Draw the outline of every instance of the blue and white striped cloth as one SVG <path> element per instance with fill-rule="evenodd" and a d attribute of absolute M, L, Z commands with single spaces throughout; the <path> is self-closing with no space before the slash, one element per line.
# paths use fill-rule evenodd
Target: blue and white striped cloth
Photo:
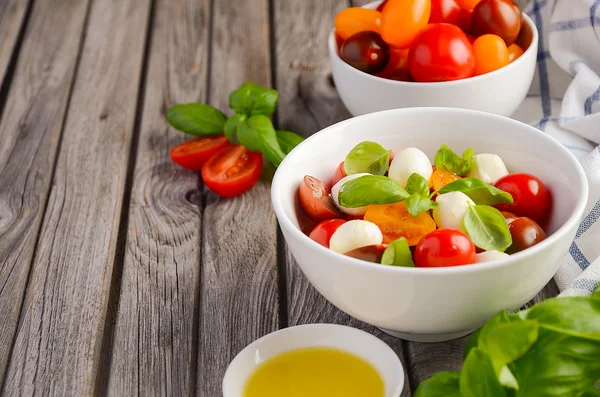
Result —
<path fill-rule="evenodd" d="M 600 0 L 531 0 L 524 10 L 535 22 L 539 32 L 539 44 L 537 69 L 529 94 L 520 108 L 512 117 L 533 125 L 564 144 L 580 160 L 587 174 L 590 186 L 590 196 L 583 220 L 579 227 L 576 237 L 555 278 L 562 296 L 589 295 L 597 288 L 600 280 L 600 75 Z"/>

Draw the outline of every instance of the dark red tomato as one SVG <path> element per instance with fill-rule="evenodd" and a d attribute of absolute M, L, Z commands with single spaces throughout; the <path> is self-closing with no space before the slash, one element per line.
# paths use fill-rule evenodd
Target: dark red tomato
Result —
<path fill-rule="evenodd" d="M 331 186 L 333 186 L 342 179 L 347 176 L 345 172 L 344 166 L 344 162 L 341 162 L 337 168 L 336 169 L 331 182 Z"/>
<path fill-rule="evenodd" d="M 509 224 L 509 230 L 511 234 L 513 242 L 506 252 L 510 254 L 518 252 L 535 245 L 547 237 L 544 231 L 536 222 L 529 218 L 525 217 L 518 217 Z"/>
<path fill-rule="evenodd" d="M 387 5 L 388 0 L 384 0 L 377 8 L 377 11 L 382 12 L 384 7 L 385 7 L 386 3 Z"/>
<path fill-rule="evenodd" d="M 524 51 L 529 47 L 533 39 L 533 32 L 532 30 L 525 20 L 523 16 L 521 18 L 521 28 L 518 37 L 514 43 L 521 47 Z"/>
<path fill-rule="evenodd" d="M 505 218 L 507 223 L 509 224 L 517 218 L 518 218 L 518 216 L 510 212 L 506 211 L 501 211 L 501 213 L 504 217 Z"/>
<path fill-rule="evenodd" d="M 262 158 L 262 154 L 250 151 L 243 146 L 239 145 L 230 145 L 223 148 L 203 164 L 201 171 L 202 177 L 205 184 L 209 189 L 223 197 L 231 197 L 240 195 L 251 189 L 257 182 L 261 176 L 263 162 Z"/>
<path fill-rule="evenodd" d="M 502 204 L 494 206 L 501 211 L 508 211 L 523 217 L 528 217 L 540 223 L 546 220 L 550 214 L 552 203 L 552 197 L 550 192 L 540 179 L 530 174 L 522 173 L 510 174 L 502 178 L 495 183 L 495 187 L 505 191 L 511 194 L 513 198 L 513 204 Z"/>
<path fill-rule="evenodd" d="M 472 15 L 471 22 L 473 34 L 477 37 L 486 34 L 494 34 L 500 36 L 505 42 L 507 46 L 513 43 L 518 37 L 521 25 L 521 9 L 511 0 L 482 0 L 475 8 Z"/>
<path fill-rule="evenodd" d="M 461 8 L 455 0 L 431 0 L 431 12 L 429 20 L 429 23 L 447 23 L 457 25 L 459 25 L 461 17 Z"/>
<path fill-rule="evenodd" d="M 457 24 L 458 27 L 466 33 L 471 33 L 472 28 L 471 23 L 471 18 L 473 13 L 473 9 L 468 9 L 463 8 L 461 11 L 459 21 Z"/>
<path fill-rule="evenodd" d="M 416 82 L 434 82 L 456 80 L 473 76 L 475 65 L 475 60 L 472 46 L 464 32 L 454 25 L 442 23 L 430 24 L 422 30 L 415 40 L 410 50 L 408 60 L 409 69 Z"/>
<path fill-rule="evenodd" d="M 328 248 L 331 237 L 340 226 L 346 222 L 345 220 L 341 219 L 331 219 L 320 222 L 311 232 L 309 237 L 318 243 Z"/>
<path fill-rule="evenodd" d="M 336 31 L 335 36 L 335 38 L 338 50 L 340 47 L 341 49 L 342 43 L 343 45 L 344 40 L 341 35 L 339 35 Z"/>
<path fill-rule="evenodd" d="M 342 216 L 336 207 L 333 201 L 325 184 L 317 178 L 308 175 L 304 177 L 299 189 L 299 197 L 300 203 L 305 213 L 312 219 L 316 221 L 322 221 L 328 219 L 341 217 Z"/>
<path fill-rule="evenodd" d="M 424 236 L 419 242 L 416 247 L 414 255 L 414 259 L 416 267 L 439 267 L 456 266 L 470 264 L 475 262 L 476 249 L 474 245 L 467 235 L 459 230 L 451 229 L 438 229 Z"/>
<path fill-rule="evenodd" d="M 340 57 L 348 64 L 364 72 L 371 74 L 375 74 L 380 72 L 385 68 L 389 61 L 390 57 L 390 50 L 388 45 L 381 37 L 378 33 L 371 31 L 362 31 L 349 37 L 342 45 L 340 51 Z"/>
<path fill-rule="evenodd" d="M 350 251 L 344 254 L 350 256 L 354 258 L 364 260 L 370 262 L 380 263 L 382 256 L 384 252 L 387 247 L 387 244 L 383 244 L 379 245 L 374 245 L 361 248 Z"/>
<path fill-rule="evenodd" d="M 409 81 L 410 77 L 410 73 L 407 65 L 408 55 L 409 49 L 402 49 L 390 48 L 390 58 L 387 65 L 382 71 L 377 74 L 378 77 L 402 81 Z"/>
<path fill-rule="evenodd" d="M 194 170 L 201 170 L 203 164 L 213 155 L 225 147 L 229 145 L 229 140 L 222 134 L 212 136 L 196 138 L 177 145 L 172 148 L 170 152 L 170 156 L 173 161 L 183 167 Z"/>

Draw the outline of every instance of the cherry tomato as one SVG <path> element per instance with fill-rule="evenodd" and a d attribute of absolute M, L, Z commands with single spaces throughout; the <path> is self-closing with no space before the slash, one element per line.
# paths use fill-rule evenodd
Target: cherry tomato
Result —
<path fill-rule="evenodd" d="M 540 179 L 532 175 L 525 173 L 517 173 L 507 175 L 500 179 L 495 184 L 494 186 L 511 194 L 514 200 L 513 204 L 502 204 L 494 206 L 502 211 L 508 211 L 523 217 L 528 217 L 539 223 L 543 222 L 550 214 L 552 203 L 552 197 L 550 192 Z"/>
<path fill-rule="evenodd" d="M 473 9 L 468 9 L 462 8 L 460 13 L 460 17 L 457 26 L 461 28 L 465 33 L 471 33 L 472 29 L 471 22 L 472 15 L 473 13 Z"/>
<path fill-rule="evenodd" d="M 344 254 L 353 257 L 359 259 L 371 262 L 380 263 L 382 256 L 384 252 L 387 247 L 387 244 L 383 244 L 379 245 L 374 245 L 361 248 L 350 251 Z"/>
<path fill-rule="evenodd" d="M 381 31 L 382 37 L 386 42 L 395 47 L 402 48 L 409 48 L 419 33 L 428 23 L 431 11 L 431 0 L 389 0 L 383 9 L 381 19 Z"/>
<path fill-rule="evenodd" d="M 525 20 L 523 16 L 521 18 L 521 24 L 520 22 L 521 27 L 520 31 L 515 43 L 525 50 L 529 47 L 533 39 L 533 32 L 532 30 Z"/>
<path fill-rule="evenodd" d="M 335 36 L 335 38 L 336 44 L 338 49 L 340 49 L 344 41 L 344 39 L 336 32 L 334 36 Z"/>
<path fill-rule="evenodd" d="M 175 146 L 171 149 L 170 156 L 173 161 L 183 167 L 194 170 L 201 170 L 203 164 L 213 155 L 225 147 L 229 145 L 228 139 L 222 134 L 212 136 L 196 138 L 182 143 Z"/>
<path fill-rule="evenodd" d="M 333 177 L 331 182 L 331 186 L 333 186 L 343 178 L 347 176 L 345 172 L 344 166 L 344 162 L 341 162 L 339 166 L 336 169 Z"/>
<path fill-rule="evenodd" d="M 513 242 L 506 252 L 512 254 L 521 251 L 534 245 L 545 239 L 547 237 L 544 231 L 536 222 L 529 218 L 525 217 L 518 217 L 509 224 L 509 230 L 511 234 Z"/>
<path fill-rule="evenodd" d="M 423 236 L 436 229 L 436 224 L 428 212 L 424 212 L 416 216 L 410 216 L 405 201 L 393 204 L 385 205 L 370 205 L 367 210 L 363 219 L 374 223 L 381 229 L 383 236 L 383 242 L 387 244 L 401 237 L 406 237 L 409 246 L 415 246 Z"/>
<path fill-rule="evenodd" d="M 474 9 L 481 0 L 457 0 L 457 2 L 462 9 L 470 10 Z"/>
<path fill-rule="evenodd" d="M 486 34 L 494 34 L 499 36 L 505 41 L 506 45 L 512 44 L 518 37 L 521 25 L 521 9 L 511 0 L 482 0 L 474 9 L 471 22 L 473 34 L 477 37 Z"/>
<path fill-rule="evenodd" d="M 431 176 L 429 183 L 430 187 L 434 190 L 438 190 L 448 184 L 462 178 L 457 175 L 442 168 L 435 170 Z"/>
<path fill-rule="evenodd" d="M 328 248 L 331 237 L 340 226 L 346 222 L 345 220 L 341 219 L 331 219 L 320 222 L 311 232 L 309 237 L 318 243 Z"/>
<path fill-rule="evenodd" d="M 472 35 L 471 34 L 467 34 L 467 38 L 468 37 L 470 43 L 473 44 L 476 38 Z"/>
<path fill-rule="evenodd" d="M 508 47 L 508 53 L 509 63 L 512 62 L 520 57 L 524 52 L 524 51 L 518 44 L 514 43 L 509 46 Z"/>
<path fill-rule="evenodd" d="M 414 259 L 416 267 L 439 267 L 464 265 L 474 263 L 476 253 L 475 246 L 466 234 L 458 230 L 452 229 L 438 229 L 428 234 L 421 239 L 415 248 Z"/>
<path fill-rule="evenodd" d="M 386 3 L 387 5 L 388 0 L 384 0 L 377 8 L 377 11 L 382 12 L 384 7 L 385 7 Z"/>
<path fill-rule="evenodd" d="M 215 154 L 203 164 L 201 174 L 205 184 L 209 189 L 223 197 L 231 197 L 240 195 L 251 189 L 255 185 L 259 179 L 261 174 L 263 162 L 262 154 L 250 151 L 243 146 L 239 145 L 228 145 Z"/>
<path fill-rule="evenodd" d="M 442 23 L 440 24 L 430 24 L 424 28 L 414 42 L 409 53 L 408 63 L 409 69 L 416 82 L 431 82 L 457 80 L 473 76 L 475 65 L 475 60 L 472 47 L 465 33 L 456 26 Z"/>
<path fill-rule="evenodd" d="M 496 35 L 490 34 L 486 34 L 477 38 L 473 44 L 473 49 L 475 57 L 475 75 L 481 75 L 501 68 L 507 65 L 509 61 L 508 49 L 503 39 Z"/>
<path fill-rule="evenodd" d="M 342 216 L 336 207 L 332 199 L 326 186 L 318 179 L 308 175 L 304 177 L 299 189 L 299 199 L 301 206 L 306 214 L 312 219 L 316 221 L 321 221 L 333 218 L 338 218 Z"/>
<path fill-rule="evenodd" d="M 431 0 L 431 12 L 429 20 L 429 23 L 448 23 L 456 25 L 459 25 L 461 17 L 461 8 L 455 0 Z"/>
<path fill-rule="evenodd" d="M 408 54 L 409 53 L 408 49 L 400 49 L 390 48 L 390 58 L 386 66 L 377 76 L 384 78 L 392 79 L 402 81 L 410 81 L 410 73 L 407 66 Z"/>
<path fill-rule="evenodd" d="M 506 220 L 507 224 L 509 224 L 517 218 L 518 218 L 518 216 L 510 212 L 506 211 L 501 211 L 501 213 L 504 217 Z"/>
<path fill-rule="evenodd" d="M 374 74 L 381 72 L 386 66 L 390 58 L 390 53 L 388 44 L 384 41 L 379 34 L 373 31 L 362 31 L 351 36 L 344 42 L 340 50 L 340 56 L 344 61 L 357 69 L 367 73 Z"/>
<path fill-rule="evenodd" d="M 344 40 L 357 33 L 363 31 L 371 31 L 380 32 L 380 27 L 381 13 L 375 10 L 358 7 L 351 7 L 340 11 L 336 16 L 334 23 L 335 31 Z"/>

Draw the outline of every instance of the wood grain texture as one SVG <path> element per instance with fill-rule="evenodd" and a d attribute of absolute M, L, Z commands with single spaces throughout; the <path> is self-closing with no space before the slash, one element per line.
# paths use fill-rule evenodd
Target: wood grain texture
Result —
<path fill-rule="evenodd" d="M 200 260 L 201 195 L 199 174 L 175 165 L 169 157 L 169 148 L 191 137 L 168 127 L 164 111 L 175 103 L 204 102 L 207 67 L 209 1 L 193 0 L 156 0 L 141 125 L 135 166 L 119 301 L 112 343 L 112 354 L 107 395 L 122 396 L 187 396 L 195 393 L 197 349 L 197 319 Z"/>
<path fill-rule="evenodd" d="M 25 22 L 25 16 L 27 7 L 29 6 L 30 0 L 4 0 L 0 2 L 0 87 L 6 75 L 7 69 L 14 52 L 19 50 L 15 48 L 16 46 L 18 37 L 22 27 Z"/>
<path fill-rule="evenodd" d="M 43 223 L 20 323 L 4 387 L 4 395 L 93 395 L 96 387 L 103 334 L 122 204 L 122 200 L 133 128 L 150 2 L 146 0 L 97 0 L 92 2 L 86 37 L 65 125 L 62 143 L 47 209 Z M 80 2 L 70 1 L 64 4 L 78 9 Z M 70 24 L 69 19 L 56 21 L 53 28 L 58 24 Z M 60 54 L 52 54 L 59 60 Z"/>
<path fill-rule="evenodd" d="M 222 394 L 221 383 L 226 368 L 237 353 L 254 340 L 277 329 L 279 325 L 278 306 L 279 299 L 276 254 L 276 228 L 275 217 L 270 202 L 270 184 L 262 180 L 243 196 L 226 199 L 206 190 L 205 210 L 203 214 L 200 335 L 197 394 L 202 397 L 214 397 Z M 271 79 L 270 70 L 268 0 L 215 0 L 212 39 L 210 104 L 224 110 L 228 108 L 228 95 L 246 80 L 269 86 Z"/>
<path fill-rule="evenodd" d="M 51 2 L 40 2 L 32 11 L 29 27 L 24 37 L 20 55 L 12 80 L 0 126 L 0 319 L 0 385 L 6 372 L 11 348 L 18 323 L 28 276 L 50 188 L 50 183 L 70 88 L 82 35 L 87 4 L 83 1 L 62 0 Z M 0 36 L 0 41 L 6 38 Z M 1 9 L 6 3 L 2 2 Z"/>

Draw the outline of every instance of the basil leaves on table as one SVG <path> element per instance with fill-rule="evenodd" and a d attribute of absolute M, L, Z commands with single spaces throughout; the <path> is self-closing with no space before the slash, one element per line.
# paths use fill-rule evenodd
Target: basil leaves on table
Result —
<path fill-rule="evenodd" d="M 453 151 L 447 145 L 443 144 L 437 152 L 434 159 L 434 163 L 437 169 L 444 169 L 460 176 L 468 174 L 472 167 L 472 158 L 474 151 L 473 147 L 466 150 L 461 157 Z"/>
<path fill-rule="evenodd" d="M 513 204 L 513 198 L 510 193 L 503 191 L 476 178 L 462 178 L 446 185 L 436 192 L 438 194 L 442 194 L 457 191 L 465 194 L 477 204 L 487 205 L 506 204 Z"/>
<path fill-rule="evenodd" d="M 367 175 L 348 181 L 341 186 L 338 197 L 339 204 L 344 207 L 349 208 L 354 208 L 361 207 L 373 204 L 393 204 L 404 200 L 410 196 L 398 183 L 388 177 L 375 175 Z"/>
<path fill-rule="evenodd" d="M 303 141 L 303 138 L 297 134 L 286 130 L 276 130 L 277 139 L 279 143 L 280 147 L 285 154 L 287 154 L 294 148 Z"/>
<path fill-rule="evenodd" d="M 270 120 L 265 115 L 255 115 L 239 124 L 237 131 L 238 139 L 240 143 L 251 151 L 260 152 L 272 163 L 277 167 L 285 156 L 285 154 L 282 150 L 277 139 L 277 135 Z"/>
<path fill-rule="evenodd" d="M 402 237 L 398 239 L 391 242 L 385 250 L 382 256 L 381 264 L 387 265 L 407 267 L 414 267 L 414 263 L 412 258 L 412 254 L 408 245 L 406 238 Z"/>
<path fill-rule="evenodd" d="M 229 98 L 229 106 L 238 114 L 244 114 L 248 116 L 261 115 L 270 115 L 275 111 L 279 97 L 279 93 L 275 90 L 266 88 L 258 84 L 252 82 L 248 82 L 243 84 L 236 90 L 230 93 Z"/>
<path fill-rule="evenodd" d="M 464 228 L 474 245 L 487 251 L 492 250 L 503 252 L 512 244 L 512 238 L 504 217 L 498 209 L 485 205 L 475 205 L 469 207 L 463 219 Z"/>
<path fill-rule="evenodd" d="M 172 127 L 183 132 L 199 136 L 209 136 L 223 132 L 223 130 L 227 117 L 220 111 L 209 105 L 194 103 L 176 104 L 167 111 L 167 120 Z"/>
<path fill-rule="evenodd" d="M 387 150 L 377 143 L 368 141 L 363 141 L 354 147 L 345 158 L 344 163 L 344 170 L 347 175 L 351 175 L 359 173 L 367 173 L 375 175 L 383 175 L 388 171 L 389 165 L 389 160 L 391 151 Z"/>

